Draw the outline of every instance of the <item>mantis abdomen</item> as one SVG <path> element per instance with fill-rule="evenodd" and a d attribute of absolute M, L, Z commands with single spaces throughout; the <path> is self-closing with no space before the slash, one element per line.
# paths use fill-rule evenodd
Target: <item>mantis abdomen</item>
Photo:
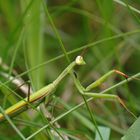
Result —
<path fill-rule="evenodd" d="M 35 102 L 35 101 L 43 98 L 47 95 L 53 92 L 54 88 L 54 86 L 52 82 L 51 84 L 50 84 L 34 93 L 30 96 L 25 98 L 17 103 L 10 107 L 5 110 L 5 114 L 10 115 L 11 115 L 18 111 L 24 107 L 28 105 L 30 105 L 30 103 Z M 4 119 L 4 116 L 1 112 L 0 115 L 0 121 Z"/>

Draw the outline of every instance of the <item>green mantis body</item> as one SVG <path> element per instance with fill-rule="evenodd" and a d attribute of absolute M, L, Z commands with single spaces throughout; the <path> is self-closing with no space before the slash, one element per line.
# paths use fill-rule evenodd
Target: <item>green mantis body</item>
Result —
<path fill-rule="evenodd" d="M 5 110 L 5 114 L 10 115 L 16 112 L 22 108 L 28 105 L 28 104 L 40 99 L 42 99 L 46 96 L 52 93 L 53 93 L 53 92 L 62 79 L 69 73 L 71 72 L 71 71 L 74 67 L 74 66 L 78 65 L 82 65 L 85 64 L 85 63 L 82 57 L 78 56 L 75 60 L 75 61 L 70 64 L 69 65 L 58 77 L 56 80 L 43 88 L 39 90 L 31 95 L 29 96 L 31 97 L 27 97 L 17 103 Z M 4 116 L 1 112 L 0 115 L 0 121 L 4 119 Z"/>
<path fill-rule="evenodd" d="M 126 76 L 125 74 L 120 72 L 121 71 L 113 70 L 110 71 L 104 75 L 99 79 L 91 84 L 85 88 L 81 85 L 80 81 L 76 78 L 72 71 L 75 66 L 78 65 L 84 65 L 85 63 L 82 56 L 77 56 L 75 60 L 70 64 L 68 66 L 58 77 L 57 79 L 48 85 L 34 93 L 28 97 L 25 98 L 7 109 L 6 109 L 4 113 L 7 115 L 11 115 L 16 112 L 22 108 L 26 106 L 30 103 L 32 103 L 38 100 L 42 99 L 46 96 L 53 93 L 53 92 L 56 88 L 60 82 L 66 75 L 70 73 L 72 76 L 74 80 L 74 82 L 77 88 L 81 94 L 92 97 L 97 98 L 117 99 L 123 106 L 124 108 L 134 116 L 134 114 L 128 110 L 124 103 L 122 101 L 117 95 L 103 94 L 96 93 L 90 92 L 92 89 L 98 86 L 105 81 L 108 77 L 114 73 L 117 73 L 127 78 L 127 74 Z M 0 115 L 0 121 L 5 119 L 3 114 L 1 112 Z"/>

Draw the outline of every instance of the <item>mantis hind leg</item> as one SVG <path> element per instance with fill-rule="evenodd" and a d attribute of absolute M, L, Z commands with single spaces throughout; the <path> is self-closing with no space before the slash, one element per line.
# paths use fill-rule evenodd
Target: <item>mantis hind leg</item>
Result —
<path fill-rule="evenodd" d="M 137 118 L 135 114 L 127 108 L 127 107 L 123 101 L 120 97 L 116 95 L 104 94 L 96 93 L 88 92 L 84 92 L 83 95 L 89 96 L 95 98 L 93 99 L 98 99 L 96 98 L 101 99 L 114 99 L 118 101 L 126 110 L 127 112 L 131 114 L 134 118 Z"/>

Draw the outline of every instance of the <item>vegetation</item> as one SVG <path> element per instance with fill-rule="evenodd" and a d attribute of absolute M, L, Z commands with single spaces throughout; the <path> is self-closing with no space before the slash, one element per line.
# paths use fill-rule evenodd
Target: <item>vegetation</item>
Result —
<path fill-rule="evenodd" d="M 140 82 L 138 78 L 140 77 L 140 49 L 139 45 L 140 23 L 140 1 L 116 0 L 98 0 L 94 1 L 90 0 L 52 1 L 38 0 L 24 0 L 20 1 L 14 0 L 1 0 L 0 3 L 0 89 L 0 112 L 5 115 L 5 121 L 0 121 L 0 139 L 5 140 L 33 139 L 38 140 L 62 140 L 117 140 L 122 138 L 122 140 L 132 140 L 131 134 L 135 134 L 133 139 L 139 139 L 139 119 L 137 119 L 128 111 L 130 111 L 138 117 L 140 112 L 140 97 L 139 93 L 140 89 Z M 34 103 L 30 103 L 19 112 L 14 113 L 13 117 L 6 114 L 4 110 L 26 97 L 30 100 L 30 95 L 57 79 L 60 74 L 78 55 L 83 55 L 86 65 L 74 67 L 74 71 L 65 77 L 51 95 L 47 96 L 44 100 L 38 100 Z M 128 110 L 116 100 L 106 99 L 95 99 L 91 97 L 84 96 L 80 94 L 73 80 L 74 75 L 81 83 L 85 88 L 89 85 L 111 70 L 116 69 L 128 75 L 130 78 L 126 79 L 122 75 L 114 74 L 96 88 L 91 91 L 95 93 L 104 93 L 112 95 L 118 95 L 129 110 Z"/>

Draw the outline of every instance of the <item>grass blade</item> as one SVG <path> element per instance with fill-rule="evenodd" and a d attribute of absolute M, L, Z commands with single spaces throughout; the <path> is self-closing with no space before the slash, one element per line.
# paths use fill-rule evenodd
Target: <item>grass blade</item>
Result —
<path fill-rule="evenodd" d="M 127 131 L 125 135 L 120 139 L 122 140 L 140 140 L 140 130 L 139 132 L 140 128 L 140 116 L 132 125 Z"/>

